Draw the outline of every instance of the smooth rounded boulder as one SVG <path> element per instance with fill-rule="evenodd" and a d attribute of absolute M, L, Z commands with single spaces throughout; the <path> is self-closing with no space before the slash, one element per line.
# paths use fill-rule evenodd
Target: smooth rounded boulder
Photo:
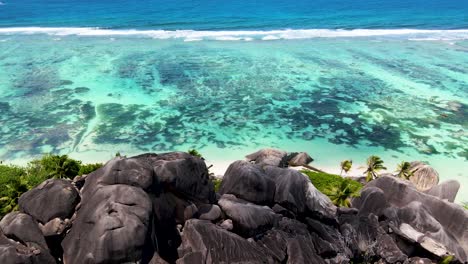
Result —
<path fill-rule="evenodd" d="M 78 192 L 70 181 L 62 179 L 50 179 L 45 181 L 36 187 L 22 195 L 19 200 L 19 207 L 20 211 L 32 216 L 36 220 L 43 224 L 44 224 L 55 218 L 59 218 L 64 219 L 69 218 L 73 215 L 76 205 L 80 202 L 80 197 Z"/>
<path fill-rule="evenodd" d="M 73 225 L 69 234 L 67 234 L 62 244 L 64 252 L 63 258 L 65 263 L 69 264 L 90 263 L 115 263 L 136 262 L 141 261 L 144 257 L 145 249 L 153 254 L 155 248 L 146 248 L 148 232 L 151 222 L 152 207 L 150 197 L 140 188 L 119 184 L 113 185 L 103 186 L 86 199 L 78 212 L 77 217 Z"/>
<path fill-rule="evenodd" d="M 271 149 L 267 148 L 268 149 L 262 149 L 254 153 L 250 154 L 246 156 L 247 161 L 252 162 L 253 162 L 258 165 L 264 167 L 264 166 L 287 167 L 288 165 L 288 153 L 284 151 L 275 149 Z"/>
<path fill-rule="evenodd" d="M 223 178 L 219 192 L 221 194 L 232 194 L 239 198 L 258 204 L 272 204 L 274 200 L 275 190 L 275 183 L 265 172 L 260 166 L 246 161 L 236 161 L 229 166 Z"/>

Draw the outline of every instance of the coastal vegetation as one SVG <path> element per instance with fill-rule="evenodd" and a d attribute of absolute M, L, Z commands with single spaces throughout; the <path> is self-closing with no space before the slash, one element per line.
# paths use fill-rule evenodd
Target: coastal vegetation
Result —
<path fill-rule="evenodd" d="M 19 197 L 24 193 L 48 179 L 57 178 L 66 178 L 71 179 L 78 175 L 88 174 L 98 169 L 104 165 L 102 163 L 84 164 L 80 161 L 71 158 L 66 155 L 58 155 L 46 154 L 40 158 L 32 160 L 25 166 L 0 164 L 0 187 L 0 218 L 12 211 L 17 210 Z"/>
<path fill-rule="evenodd" d="M 378 173 L 380 170 L 384 170 L 387 168 L 383 166 L 383 161 L 380 157 L 373 155 L 367 159 L 367 168 L 365 172 L 364 173 L 366 176 L 366 181 L 368 182 L 378 177 Z"/>
<path fill-rule="evenodd" d="M 414 173 L 410 170 L 411 166 L 411 163 L 409 162 L 402 162 L 398 165 L 397 170 L 397 176 L 400 178 L 404 179 L 409 180 L 409 179 L 413 174 Z"/>
<path fill-rule="evenodd" d="M 342 172 L 348 173 L 352 166 L 352 160 L 345 160 L 340 163 L 341 170 L 340 175 L 342 175 Z"/>
<path fill-rule="evenodd" d="M 351 179 L 342 177 L 338 175 L 321 172 L 316 172 L 309 170 L 302 170 L 301 172 L 308 176 L 308 177 L 316 188 L 321 192 L 328 196 L 333 203 L 338 206 L 346 207 L 350 207 L 350 199 L 353 197 L 357 197 L 359 193 L 363 186 L 359 183 Z"/>

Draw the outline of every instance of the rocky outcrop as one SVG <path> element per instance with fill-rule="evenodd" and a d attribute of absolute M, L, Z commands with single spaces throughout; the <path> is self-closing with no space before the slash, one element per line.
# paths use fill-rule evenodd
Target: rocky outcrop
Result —
<path fill-rule="evenodd" d="M 439 198 L 450 202 L 454 202 L 459 189 L 460 189 L 460 184 L 458 181 L 454 180 L 448 180 L 437 185 L 426 191 L 425 192 L 425 193 Z"/>
<path fill-rule="evenodd" d="M 253 242 L 250 242 L 243 238 L 237 235 L 219 227 L 207 221 L 193 219 L 186 222 L 183 231 L 183 238 L 180 250 L 182 257 L 176 263 L 274 263 L 271 257 L 266 254 L 264 250 Z"/>
<path fill-rule="evenodd" d="M 299 152 L 301 153 L 294 154 L 290 160 L 289 159 L 289 164 L 296 165 L 294 166 L 306 165 L 312 162 L 313 160 L 313 159 L 308 153 L 304 152 Z"/>
<path fill-rule="evenodd" d="M 14 212 L 4 216 L 0 224 L 0 263 L 10 264 L 11 263 L 35 263 L 40 264 L 55 263 L 55 260 L 49 251 L 49 249 L 45 239 L 35 220 L 29 215 L 18 212 Z"/>
<path fill-rule="evenodd" d="M 359 208 L 360 212 L 373 213 L 384 217 L 388 220 L 390 228 L 397 234 L 405 240 L 411 243 L 416 243 L 418 247 L 435 256 L 442 257 L 448 255 L 453 255 L 462 262 L 468 262 L 468 212 L 460 206 L 419 191 L 411 184 L 406 181 L 393 177 L 382 177 L 369 182 L 362 192 L 363 195 L 353 201 L 353 205 Z M 380 208 L 378 204 L 382 205 Z"/>
<path fill-rule="evenodd" d="M 297 171 L 286 168 L 288 161 L 298 155 L 284 155 L 284 151 L 258 151 L 253 162 L 235 161 L 228 169 L 221 184 L 220 194 L 215 194 L 204 160 L 185 153 L 146 154 L 129 158 L 117 157 L 98 170 L 72 182 L 65 180 L 48 180 L 20 198 L 21 212 L 9 213 L 0 222 L 0 263 L 150 263 L 154 264 L 177 263 L 337 263 L 437 263 L 447 256 L 454 256 L 454 263 L 467 262 L 468 215 L 461 207 L 450 202 L 457 184 L 449 183 L 434 187 L 426 193 L 417 190 L 412 183 L 392 177 L 382 177 L 368 183 L 359 196 L 352 201 L 353 208 L 336 208 L 328 197 L 318 191 L 306 176 Z"/>
<path fill-rule="evenodd" d="M 30 215 L 38 221 L 44 224 L 55 218 L 59 218 L 64 219 L 69 218 L 73 215 L 76 205 L 80 202 L 80 197 L 78 192 L 70 181 L 62 179 L 51 179 L 44 182 L 35 188 L 22 195 L 19 200 L 19 205 L 20 211 Z"/>
<path fill-rule="evenodd" d="M 426 191 L 437 185 L 439 181 L 439 175 L 437 171 L 427 164 L 419 161 L 411 161 L 410 171 L 412 172 L 412 176 L 410 177 L 410 181 L 415 184 L 416 188 L 421 191 Z"/>
<path fill-rule="evenodd" d="M 229 219 L 230 218 L 233 222 L 234 232 L 246 237 L 251 237 L 265 232 L 275 226 L 279 220 L 280 215 L 275 214 L 273 210 L 266 206 L 261 206 L 253 204 L 237 198 L 234 195 L 226 194 L 221 197 L 218 203 Z"/>
<path fill-rule="evenodd" d="M 245 161 L 236 161 L 229 166 L 223 178 L 219 193 L 222 194 L 232 194 L 239 198 L 258 204 L 272 204 L 274 200 L 275 190 L 275 183 L 265 172 L 261 166 Z"/>
<path fill-rule="evenodd" d="M 246 160 L 250 162 L 253 162 L 258 165 L 262 167 L 264 166 L 287 167 L 288 165 L 288 154 L 287 152 L 275 149 L 263 149 L 251 154 L 250 154 L 246 156 Z"/>

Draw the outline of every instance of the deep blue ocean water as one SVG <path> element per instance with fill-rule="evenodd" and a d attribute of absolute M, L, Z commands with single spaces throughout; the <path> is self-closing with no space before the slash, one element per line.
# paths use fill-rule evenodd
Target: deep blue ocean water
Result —
<path fill-rule="evenodd" d="M 182 0 L 147 0 L 143 1 L 125 0 L 102 0 L 98 1 L 88 0 L 1 0 L 0 11 L 0 27 L 36 26 L 49 27 L 97 27 L 117 29 L 125 28 L 142 29 L 159 29 L 172 30 L 181 29 L 204 30 L 264 30 L 292 28 L 297 29 L 302 28 L 354 29 L 361 28 L 370 29 L 407 28 L 430 29 L 451 29 L 468 28 L 468 1 L 464 0 L 307 0 L 200 0 L 196 1 Z"/>

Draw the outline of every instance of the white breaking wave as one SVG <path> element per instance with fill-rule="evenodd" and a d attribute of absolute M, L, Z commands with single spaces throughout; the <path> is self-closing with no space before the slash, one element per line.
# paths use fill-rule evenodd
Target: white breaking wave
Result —
<path fill-rule="evenodd" d="M 14 27 L 12 28 L 0 28 L 0 35 L 29 34 L 45 34 L 55 36 L 117 36 L 140 37 L 159 39 L 182 39 L 186 41 L 216 40 L 221 41 L 242 41 L 263 40 L 267 41 L 287 39 L 335 38 L 377 37 L 402 37 L 409 40 L 446 40 L 448 41 L 468 39 L 468 29 L 448 30 L 397 29 L 365 29 L 343 30 L 339 29 L 335 30 L 327 29 L 297 29 L 275 30 L 264 31 L 260 30 L 246 31 L 212 31 L 178 30 L 171 31 L 163 30 L 136 30 L 132 29 L 124 30 L 103 29 L 99 28 L 49 27 Z"/>

